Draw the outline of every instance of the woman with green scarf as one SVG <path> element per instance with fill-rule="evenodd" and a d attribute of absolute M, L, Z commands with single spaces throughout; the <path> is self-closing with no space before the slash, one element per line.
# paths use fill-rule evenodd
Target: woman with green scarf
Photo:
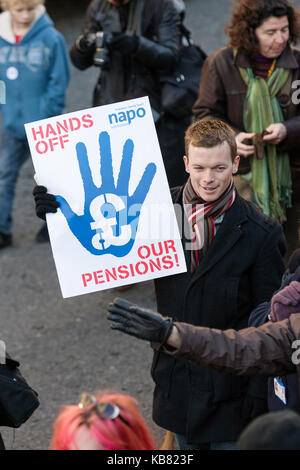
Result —
<path fill-rule="evenodd" d="M 230 25 L 226 30 L 230 38 L 230 44 L 210 56 L 204 64 L 200 86 L 199 95 L 194 107 L 196 120 L 207 117 L 226 120 L 235 130 L 238 153 L 241 158 L 240 175 L 236 177 L 235 183 L 242 196 L 251 199 L 266 214 L 278 220 L 283 224 L 288 243 L 289 253 L 300 246 L 300 154 L 298 142 L 300 135 L 300 103 L 297 80 L 300 80 L 300 50 L 290 47 L 300 39 L 300 14 L 287 0 L 242 0 L 236 2 Z M 242 188 L 248 191 L 243 193 Z"/>

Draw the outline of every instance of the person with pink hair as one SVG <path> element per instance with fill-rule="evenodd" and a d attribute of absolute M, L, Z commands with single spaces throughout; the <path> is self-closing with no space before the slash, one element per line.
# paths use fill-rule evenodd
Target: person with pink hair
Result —
<path fill-rule="evenodd" d="M 137 402 L 133 397 L 113 391 L 104 391 L 94 396 L 84 392 L 81 396 L 78 405 L 67 405 L 63 406 L 53 424 L 53 434 L 49 449 L 52 450 L 154 450 L 155 446 L 151 433 L 138 410 L 138 406 Z"/>

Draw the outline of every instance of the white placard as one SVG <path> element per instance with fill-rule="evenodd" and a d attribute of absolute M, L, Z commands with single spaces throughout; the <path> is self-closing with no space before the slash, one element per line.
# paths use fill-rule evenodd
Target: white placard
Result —
<path fill-rule="evenodd" d="M 61 205 L 56 214 L 46 214 L 52 249 L 63 297 L 69 297 L 175 274 L 187 271 L 179 233 L 148 97 L 141 98 L 75 112 L 27 124 L 25 126 L 38 183 L 47 187 L 48 192 L 55 195 Z"/>

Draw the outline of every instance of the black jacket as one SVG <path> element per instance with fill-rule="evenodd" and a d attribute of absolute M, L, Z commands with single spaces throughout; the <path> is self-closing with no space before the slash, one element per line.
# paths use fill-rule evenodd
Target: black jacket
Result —
<path fill-rule="evenodd" d="M 249 314 L 259 303 L 269 300 L 275 290 L 279 288 L 284 268 L 282 256 L 285 250 L 285 242 L 281 227 L 277 222 L 264 215 L 251 203 L 237 195 L 235 202 L 227 212 L 221 225 L 208 251 L 193 275 L 189 272 L 190 260 L 190 252 L 185 250 L 188 272 L 168 277 L 160 278 L 155 281 L 157 301 L 157 309 L 161 314 L 172 317 L 176 321 L 225 330 L 229 328 L 240 329 L 247 327 Z M 155 352 L 152 367 L 152 375 L 156 385 L 154 395 L 153 420 L 162 427 L 185 435 L 190 443 L 196 443 L 219 441 L 233 441 L 247 423 L 241 417 L 242 402 L 248 386 L 248 378 L 228 375 L 202 368 L 184 361 L 180 361 L 162 352 Z M 178 205 L 182 204 L 182 188 L 173 190 L 173 199 Z M 187 241 L 183 237 L 184 248 Z"/>
<path fill-rule="evenodd" d="M 170 70 L 175 64 L 178 58 L 180 34 L 179 27 L 179 18 L 176 10 L 170 0 L 140 0 L 140 11 L 136 34 L 139 38 L 139 45 L 136 53 L 126 58 L 116 50 L 110 50 L 110 70 L 101 70 L 98 83 L 95 90 L 93 102 L 95 106 L 148 95 L 153 108 L 159 111 L 160 92 L 159 73 L 163 70 Z M 112 7 L 111 17 L 106 13 L 99 13 L 99 8 L 108 0 L 93 0 L 88 9 L 83 33 L 102 31 L 106 33 L 116 32 L 115 15 L 121 14 L 123 8 L 123 14 L 128 17 L 128 9 L 130 4 L 138 0 L 133 0 L 123 7 Z M 85 69 L 93 64 L 93 54 L 83 54 L 74 44 L 70 53 L 73 64 L 80 69 Z M 126 29 L 126 22 L 119 27 L 123 33 Z"/>

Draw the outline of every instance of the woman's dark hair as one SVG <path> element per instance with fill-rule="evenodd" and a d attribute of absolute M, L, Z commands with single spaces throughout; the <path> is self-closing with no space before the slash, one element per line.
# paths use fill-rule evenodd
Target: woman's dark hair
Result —
<path fill-rule="evenodd" d="M 300 12 L 287 0 L 234 0 L 235 4 L 233 11 L 230 26 L 225 27 L 225 32 L 230 36 L 230 45 L 241 50 L 248 55 L 251 55 L 258 50 L 258 41 L 254 30 L 261 25 L 266 19 L 272 16 L 280 18 L 287 15 L 289 21 L 290 43 L 296 44 L 300 37 Z"/>

